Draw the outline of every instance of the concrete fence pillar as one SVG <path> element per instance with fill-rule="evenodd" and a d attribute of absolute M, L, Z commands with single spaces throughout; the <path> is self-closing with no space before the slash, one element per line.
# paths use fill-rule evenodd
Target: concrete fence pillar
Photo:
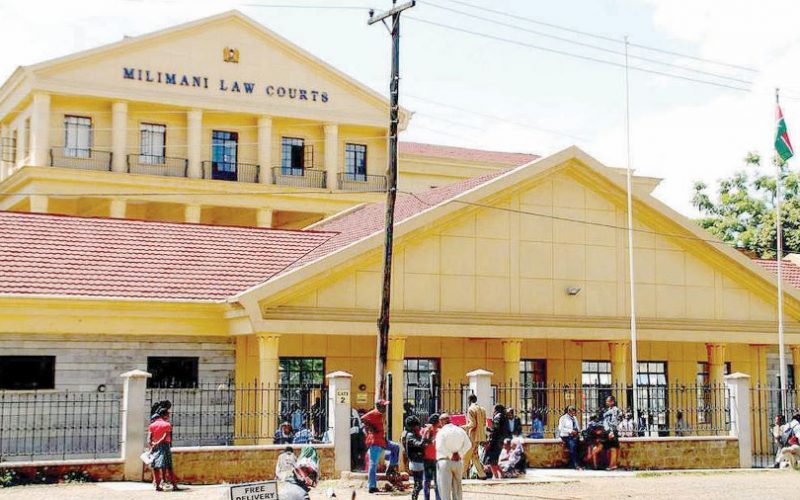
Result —
<path fill-rule="evenodd" d="M 141 480 L 142 476 L 143 466 L 140 456 L 144 449 L 145 443 L 147 418 L 146 411 L 146 382 L 152 375 L 144 371 L 138 370 L 133 370 L 120 375 L 124 380 L 124 384 L 122 404 L 121 433 L 121 453 L 124 464 L 124 480 Z"/>
<path fill-rule="evenodd" d="M 739 460 L 741 468 L 748 468 L 752 467 L 752 432 L 750 390 L 750 377 L 749 375 L 738 372 L 725 376 L 725 384 L 728 389 L 730 396 L 731 426 L 730 435 L 738 438 L 739 450 Z"/>
<path fill-rule="evenodd" d="M 476 395 L 478 404 L 487 410 L 487 414 L 491 414 L 494 403 L 492 395 L 492 380 L 493 372 L 481 369 L 466 373 L 469 380 L 469 388 L 471 393 Z"/>
<path fill-rule="evenodd" d="M 326 375 L 328 382 L 328 428 L 332 433 L 332 441 L 334 445 L 335 465 L 335 474 L 351 470 L 350 426 L 351 412 L 351 389 L 352 375 L 343 371 L 337 371 Z"/>

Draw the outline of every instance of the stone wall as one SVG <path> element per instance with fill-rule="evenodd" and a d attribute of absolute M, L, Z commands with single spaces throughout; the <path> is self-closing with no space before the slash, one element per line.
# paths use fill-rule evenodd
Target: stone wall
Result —
<path fill-rule="evenodd" d="M 644 470 L 649 469 L 688 469 L 711 468 L 739 468 L 739 459 L 738 440 L 733 437 L 711 437 L 626 438 L 620 439 L 620 451 L 619 466 L 623 468 Z M 526 456 L 530 467 L 540 468 L 566 467 L 568 461 L 567 454 L 560 440 L 550 439 L 525 440 Z"/>
<path fill-rule="evenodd" d="M 121 481 L 123 477 L 123 461 L 119 459 L 106 460 L 100 459 L 98 460 L 80 460 L 25 462 L 7 463 L 0 464 L 0 475 L 7 471 L 14 471 L 23 478 L 33 479 L 38 473 L 48 478 L 62 478 L 70 472 L 86 472 L 93 481 Z"/>
<path fill-rule="evenodd" d="M 173 462 L 175 471 L 181 483 L 196 484 L 238 483 L 261 480 L 274 479 L 277 457 L 284 449 L 285 445 L 262 445 L 264 446 L 195 447 L 173 448 Z M 332 478 L 334 474 L 334 450 L 332 445 L 314 445 L 320 457 L 321 478 Z M 151 481 L 150 469 L 144 472 L 144 480 Z M 294 449 L 296 456 L 302 447 L 295 445 Z"/>

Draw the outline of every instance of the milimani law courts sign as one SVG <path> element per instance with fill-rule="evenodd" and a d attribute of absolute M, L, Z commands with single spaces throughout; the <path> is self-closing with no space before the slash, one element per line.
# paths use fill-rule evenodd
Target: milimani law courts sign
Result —
<path fill-rule="evenodd" d="M 156 85 L 197 88 L 207 90 L 212 90 L 232 94 L 259 94 L 274 97 L 302 101 L 326 103 L 330 100 L 328 92 L 315 89 L 310 89 L 271 84 L 260 84 L 235 80 L 215 79 L 202 75 L 191 75 L 172 72 L 129 67 L 122 67 L 122 73 L 123 79 L 140 81 Z"/>

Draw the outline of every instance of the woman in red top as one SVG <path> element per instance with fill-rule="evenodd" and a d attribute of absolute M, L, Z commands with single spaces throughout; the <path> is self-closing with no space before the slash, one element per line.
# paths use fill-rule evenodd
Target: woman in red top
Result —
<path fill-rule="evenodd" d="M 172 432 L 172 426 L 169 422 L 169 410 L 163 407 L 158 409 L 157 414 L 157 418 L 149 425 L 148 430 L 149 436 L 148 440 L 152 457 L 151 467 L 153 470 L 153 478 L 156 491 L 163 491 L 162 485 L 162 481 L 166 480 L 170 481 L 173 491 L 181 491 L 177 484 L 177 478 L 174 472 L 171 452 Z"/>
<path fill-rule="evenodd" d="M 428 420 L 428 424 L 422 429 L 422 437 L 429 441 L 424 450 L 424 457 L 423 492 L 425 500 L 430 500 L 430 491 L 431 485 L 433 482 L 436 500 L 440 500 L 438 489 L 435 483 L 436 479 L 436 457 L 435 438 L 439 428 L 439 414 L 432 414 Z"/>

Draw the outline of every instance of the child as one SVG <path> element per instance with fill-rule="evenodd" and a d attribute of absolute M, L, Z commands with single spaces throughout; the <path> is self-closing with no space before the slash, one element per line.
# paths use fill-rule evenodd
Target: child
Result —
<path fill-rule="evenodd" d="M 405 430 L 402 436 L 402 442 L 405 453 L 405 458 L 407 462 L 407 467 L 413 478 L 414 486 L 412 493 L 412 500 L 417 500 L 420 492 L 423 488 L 424 454 L 425 445 L 429 443 L 421 436 L 420 429 L 420 422 L 418 418 L 412 415 L 406 418 L 405 423 Z"/>
<path fill-rule="evenodd" d="M 157 409 L 156 418 L 148 427 L 149 438 L 148 439 L 152 456 L 153 479 L 156 491 L 163 491 L 162 485 L 162 481 L 166 480 L 171 483 L 173 491 L 181 491 L 177 484 L 177 478 L 174 472 L 173 467 L 171 449 L 172 427 L 169 421 L 169 410 L 163 406 Z"/>

